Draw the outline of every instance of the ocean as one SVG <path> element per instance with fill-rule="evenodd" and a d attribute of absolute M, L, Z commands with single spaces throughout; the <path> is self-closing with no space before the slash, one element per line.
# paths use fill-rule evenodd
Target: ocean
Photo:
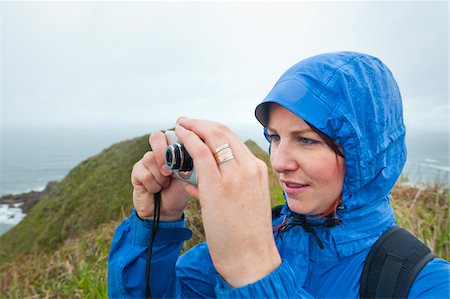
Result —
<path fill-rule="evenodd" d="M 42 126 L 14 128 L 6 127 L 1 127 L 0 158 L 0 195 L 15 194 L 32 191 L 42 191 L 49 181 L 58 181 L 64 178 L 70 170 L 81 162 L 117 142 L 145 135 L 156 130 L 166 129 L 171 125 L 157 124 L 147 125 L 112 125 L 82 126 L 77 127 L 69 126 L 62 126 L 56 127 Z M 448 133 L 411 133 L 407 134 L 408 160 L 405 166 L 404 173 L 410 182 L 416 184 L 430 184 L 438 180 L 448 187 L 450 174 L 448 147 Z M 0 235 L 21 221 L 26 214 L 21 213 L 20 207 L 9 208 L 5 205 L 0 205 Z M 268 147 L 259 125 L 248 125 L 230 126 L 242 140 L 252 139 L 264 149 Z"/>

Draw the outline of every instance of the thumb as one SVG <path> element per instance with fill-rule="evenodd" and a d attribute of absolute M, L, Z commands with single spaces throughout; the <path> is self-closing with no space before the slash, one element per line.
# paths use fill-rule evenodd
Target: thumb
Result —
<path fill-rule="evenodd" d="M 185 190 L 189 195 L 198 199 L 199 197 L 199 191 L 197 186 L 189 184 L 188 184 L 185 186 Z"/>

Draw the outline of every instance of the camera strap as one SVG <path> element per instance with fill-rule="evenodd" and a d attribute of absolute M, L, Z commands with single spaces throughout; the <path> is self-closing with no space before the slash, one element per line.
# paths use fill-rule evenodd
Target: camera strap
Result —
<path fill-rule="evenodd" d="M 150 278 L 151 262 L 152 257 L 153 245 L 159 225 L 160 221 L 161 199 L 161 193 L 159 192 L 155 194 L 154 195 L 154 211 L 152 225 L 152 229 L 150 239 L 150 244 L 148 250 L 147 260 L 146 265 L 146 279 L 145 298 L 152 298 L 150 282 Z"/>

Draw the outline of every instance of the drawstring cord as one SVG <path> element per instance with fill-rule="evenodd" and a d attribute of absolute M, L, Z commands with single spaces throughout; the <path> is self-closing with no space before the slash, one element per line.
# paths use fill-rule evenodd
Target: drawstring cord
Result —
<path fill-rule="evenodd" d="M 335 213 L 331 213 L 324 222 L 315 224 L 309 222 L 305 215 L 289 215 L 285 217 L 282 223 L 274 227 L 273 226 L 273 231 L 277 231 L 281 239 L 283 239 L 283 234 L 287 231 L 296 226 L 301 226 L 307 233 L 311 233 L 315 239 L 318 245 L 322 249 L 324 249 L 324 245 L 318 236 L 314 227 L 315 226 L 333 227 L 340 224 L 340 221 Z"/>

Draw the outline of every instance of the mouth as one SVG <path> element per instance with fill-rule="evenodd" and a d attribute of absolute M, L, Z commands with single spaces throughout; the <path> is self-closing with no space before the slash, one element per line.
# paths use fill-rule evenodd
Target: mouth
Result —
<path fill-rule="evenodd" d="M 288 195 L 295 195 L 308 189 L 311 186 L 308 184 L 284 180 L 280 180 L 283 189 L 287 194 Z"/>

